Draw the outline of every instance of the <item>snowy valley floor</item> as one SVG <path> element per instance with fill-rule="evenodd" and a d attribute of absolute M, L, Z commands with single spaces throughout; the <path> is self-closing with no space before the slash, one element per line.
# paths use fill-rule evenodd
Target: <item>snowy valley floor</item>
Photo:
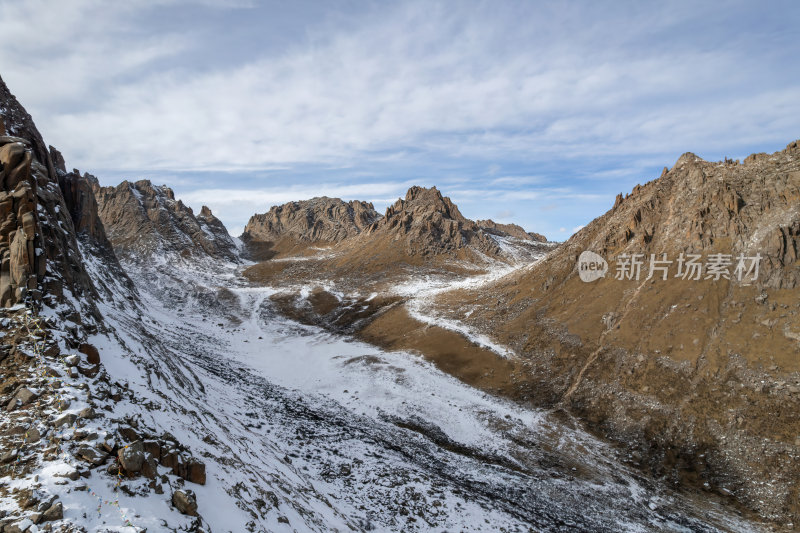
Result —
<path fill-rule="evenodd" d="M 129 266 L 143 306 L 132 305 L 121 293 L 100 308 L 113 333 L 95 335 L 90 341 L 101 350 L 103 365 L 115 380 L 126 382 L 132 393 L 114 404 L 113 418 L 130 417 L 160 433 L 169 432 L 206 463 L 207 482 L 204 486 L 185 484 L 195 491 L 204 529 L 215 531 L 752 531 L 760 529 L 717 501 L 673 493 L 619 462 L 613 449 L 579 429 L 576 424 L 541 411 L 527 409 L 469 387 L 441 371 L 416 354 L 386 351 L 289 320 L 277 313 L 269 297 L 278 289 L 252 286 L 241 279 L 234 264 L 203 271 L 152 266 L 142 270 Z M 84 492 L 63 494 L 64 516 L 92 531 L 178 530 L 190 528 L 193 520 L 178 513 L 169 503 L 170 487 L 158 496 L 132 481 L 126 494 L 114 493 L 115 478 L 96 472 L 91 482 L 94 492 L 119 501 L 119 508 L 97 506 L 97 499 Z M 52 472 L 41 470 L 41 482 L 57 493 Z M 423 304 L 409 310 L 424 318 Z"/>

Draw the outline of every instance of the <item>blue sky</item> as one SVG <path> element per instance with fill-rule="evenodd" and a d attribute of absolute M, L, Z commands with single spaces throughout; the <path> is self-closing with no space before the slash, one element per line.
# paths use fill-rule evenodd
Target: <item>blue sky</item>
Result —
<path fill-rule="evenodd" d="M 0 0 L 0 74 L 33 116 L 47 141 L 62 150 L 69 166 L 96 174 L 105 186 L 141 177 L 170 185 L 196 211 L 206 203 L 236 235 L 251 215 L 278 203 L 321 195 L 373 201 L 381 211 L 412 185 L 436 186 L 458 204 L 465 216 L 517 223 L 559 241 L 608 209 L 617 193 L 654 178 L 687 150 L 711 160 L 779 150 L 800 136 L 800 2 L 475 2 L 378 2 L 338 1 L 248 2 L 157 0 L 136 2 Z"/>

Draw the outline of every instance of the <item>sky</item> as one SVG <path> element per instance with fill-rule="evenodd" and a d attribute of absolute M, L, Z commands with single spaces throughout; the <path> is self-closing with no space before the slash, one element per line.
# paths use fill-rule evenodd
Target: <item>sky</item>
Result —
<path fill-rule="evenodd" d="M 381 212 L 413 185 L 436 186 L 470 218 L 512 222 L 560 241 L 612 207 L 615 195 L 655 178 L 688 150 L 710 161 L 780 150 L 800 136 L 800 1 L 741 2 L 509 1 L 392 2 L 343 0 L 275 2 L 204 0 L 150 0 L 109 3 L 101 0 L 0 0 L 0 75 L 33 117 L 46 142 L 60 148 L 69 167 L 96 175 L 104 186 L 141 178 L 168 185 L 197 212 L 207 204 L 235 236 L 240 234 L 249 217 L 284 202 L 322 196 L 371 201 Z"/>

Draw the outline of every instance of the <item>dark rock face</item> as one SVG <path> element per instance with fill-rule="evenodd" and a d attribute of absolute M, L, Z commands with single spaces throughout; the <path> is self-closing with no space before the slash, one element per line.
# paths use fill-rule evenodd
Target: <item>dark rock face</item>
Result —
<path fill-rule="evenodd" d="M 36 302 L 44 297 L 55 302 L 63 302 L 63 291 L 68 290 L 77 298 L 95 295 L 95 289 L 84 267 L 77 242 L 73 220 L 80 212 L 80 218 L 92 219 L 92 204 L 68 203 L 61 187 L 60 177 L 63 160 L 57 150 L 47 148 L 31 118 L 0 79 L 0 213 L 0 304 L 7 306 L 24 301 L 29 297 Z M 55 155 L 58 167 L 53 161 Z"/>
<path fill-rule="evenodd" d="M 408 255 L 436 255 L 469 247 L 486 254 L 495 255 L 500 251 L 496 243 L 483 232 L 475 222 L 464 217 L 454 203 L 447 197 L 443 197 L 435 187 L 429 189 L 415 186 L 408 190 L 405 199 L 400 199 L 387 209 L 385 216 L 369 228 L 368 235 L 375 237 L 382 237 L 396 243 L 403 243 Z"/>
<path fill-rule="evenodd" d="M 547 242 L 546 236 L 533 232 L 526 232 L 521 226 L 514 224 L 503 224 L 497 223 L 490 219 L 486 220 L 479 220 L 475 222 L 484 232 L 500 236 L 517 238 L 523 240 L 542 242 Z"/>
<path fill-rule="evenodd" d="M 292 202 L 279 206 L 272 207 L 269 212 L 252 216 L 244 230 L 243 241 L 275 242 L 285 238 L 300 242 L 321 242 L 336 243 L 360 233 L 381 217 L 371 203 L 358 201 L 346 202 L 338 198 L 319 197 L 303 201 Z"/>
<path fill-rule="evenodd" d="M 117 254 L 131 261 L 146 261 L 156 254 L 174 254 L 184 258 L 199 257 L 237 261 L 237 247 L 220 221 L 204 206 L 199 216 L 195 216 L 191 208 L 176 199 L 173 191 L 165 186 L 154 186 L 149 180 L 141 180 L 134 183 L 126 181 L 115 187 L 102 187 L 97 184 L 93 185 L 94 195 L 98 204 L 99 217 Z"/>

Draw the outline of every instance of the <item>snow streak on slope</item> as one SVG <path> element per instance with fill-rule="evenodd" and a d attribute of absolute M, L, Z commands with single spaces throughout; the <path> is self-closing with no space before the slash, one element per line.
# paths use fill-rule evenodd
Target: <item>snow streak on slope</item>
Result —
<path fill-rule="evenodd" d="M 523 268 L 529 268 L 545 257 L 551 246 L 540 243 L 534 248 L 526 246 L 518 239 L 489 235 L 500 245 L 506 256 L 514 259 L 511 264 L 491 260 L 487 256 L 488 274 L 454 279 L 450 276 L 433 277 L 435 276 L 412 277 L 406 282 L 395 287 L 391 292 L 409 299 L 406 304 L 406 309 L 411 317 L 425 324 L 441 327 L 458 333 L 482 347 L 504 357 L 511 357 L 515 354 L 511 349 L 493 341 L 487 336 L 475 331 L 464 323 L 443 317 L 433 312 L 432 305 L 436 296 L 448 291 L 460 289 L 478 289 Z"/>
<path fill-rule="evenodd" d="M 410 353 L 390 353 L 287 320 L 276 314 L 269 297 L 276 289 L 251 287 L 239 280 L 233 264 L 216 268 L 216 272 L 180 269 L 166 260 L 148 271 L 130 272 L 142 296 L 142 310 L 108 304 L 100 308 L 114 332 L 91 339 L 102 351 L 104 364 L 116 379 L 125 379 L 141 401 L 138 405 L 123 402 L 115 407 L 114 416 L 141 416 L 145 424 L 173 434 L 206 461 L 208 482 L 196 490 L 200 513 L 213 531 L 456 530 L 554 531 L 575 528 L 598 531 L 676 531 L 753 530 L 752 526 L 729 516 L 713 504 L 700 505 L 660 489 L 615 461 L 613 450 L 565 422 L 486 395 L 463 384 Z M 158 529 L 162 519 L 174 525 L 174 513 L 152 506 L 136 526 Z M 131 497 L 124 505 L 138 507 L 137 497 Z"/>

